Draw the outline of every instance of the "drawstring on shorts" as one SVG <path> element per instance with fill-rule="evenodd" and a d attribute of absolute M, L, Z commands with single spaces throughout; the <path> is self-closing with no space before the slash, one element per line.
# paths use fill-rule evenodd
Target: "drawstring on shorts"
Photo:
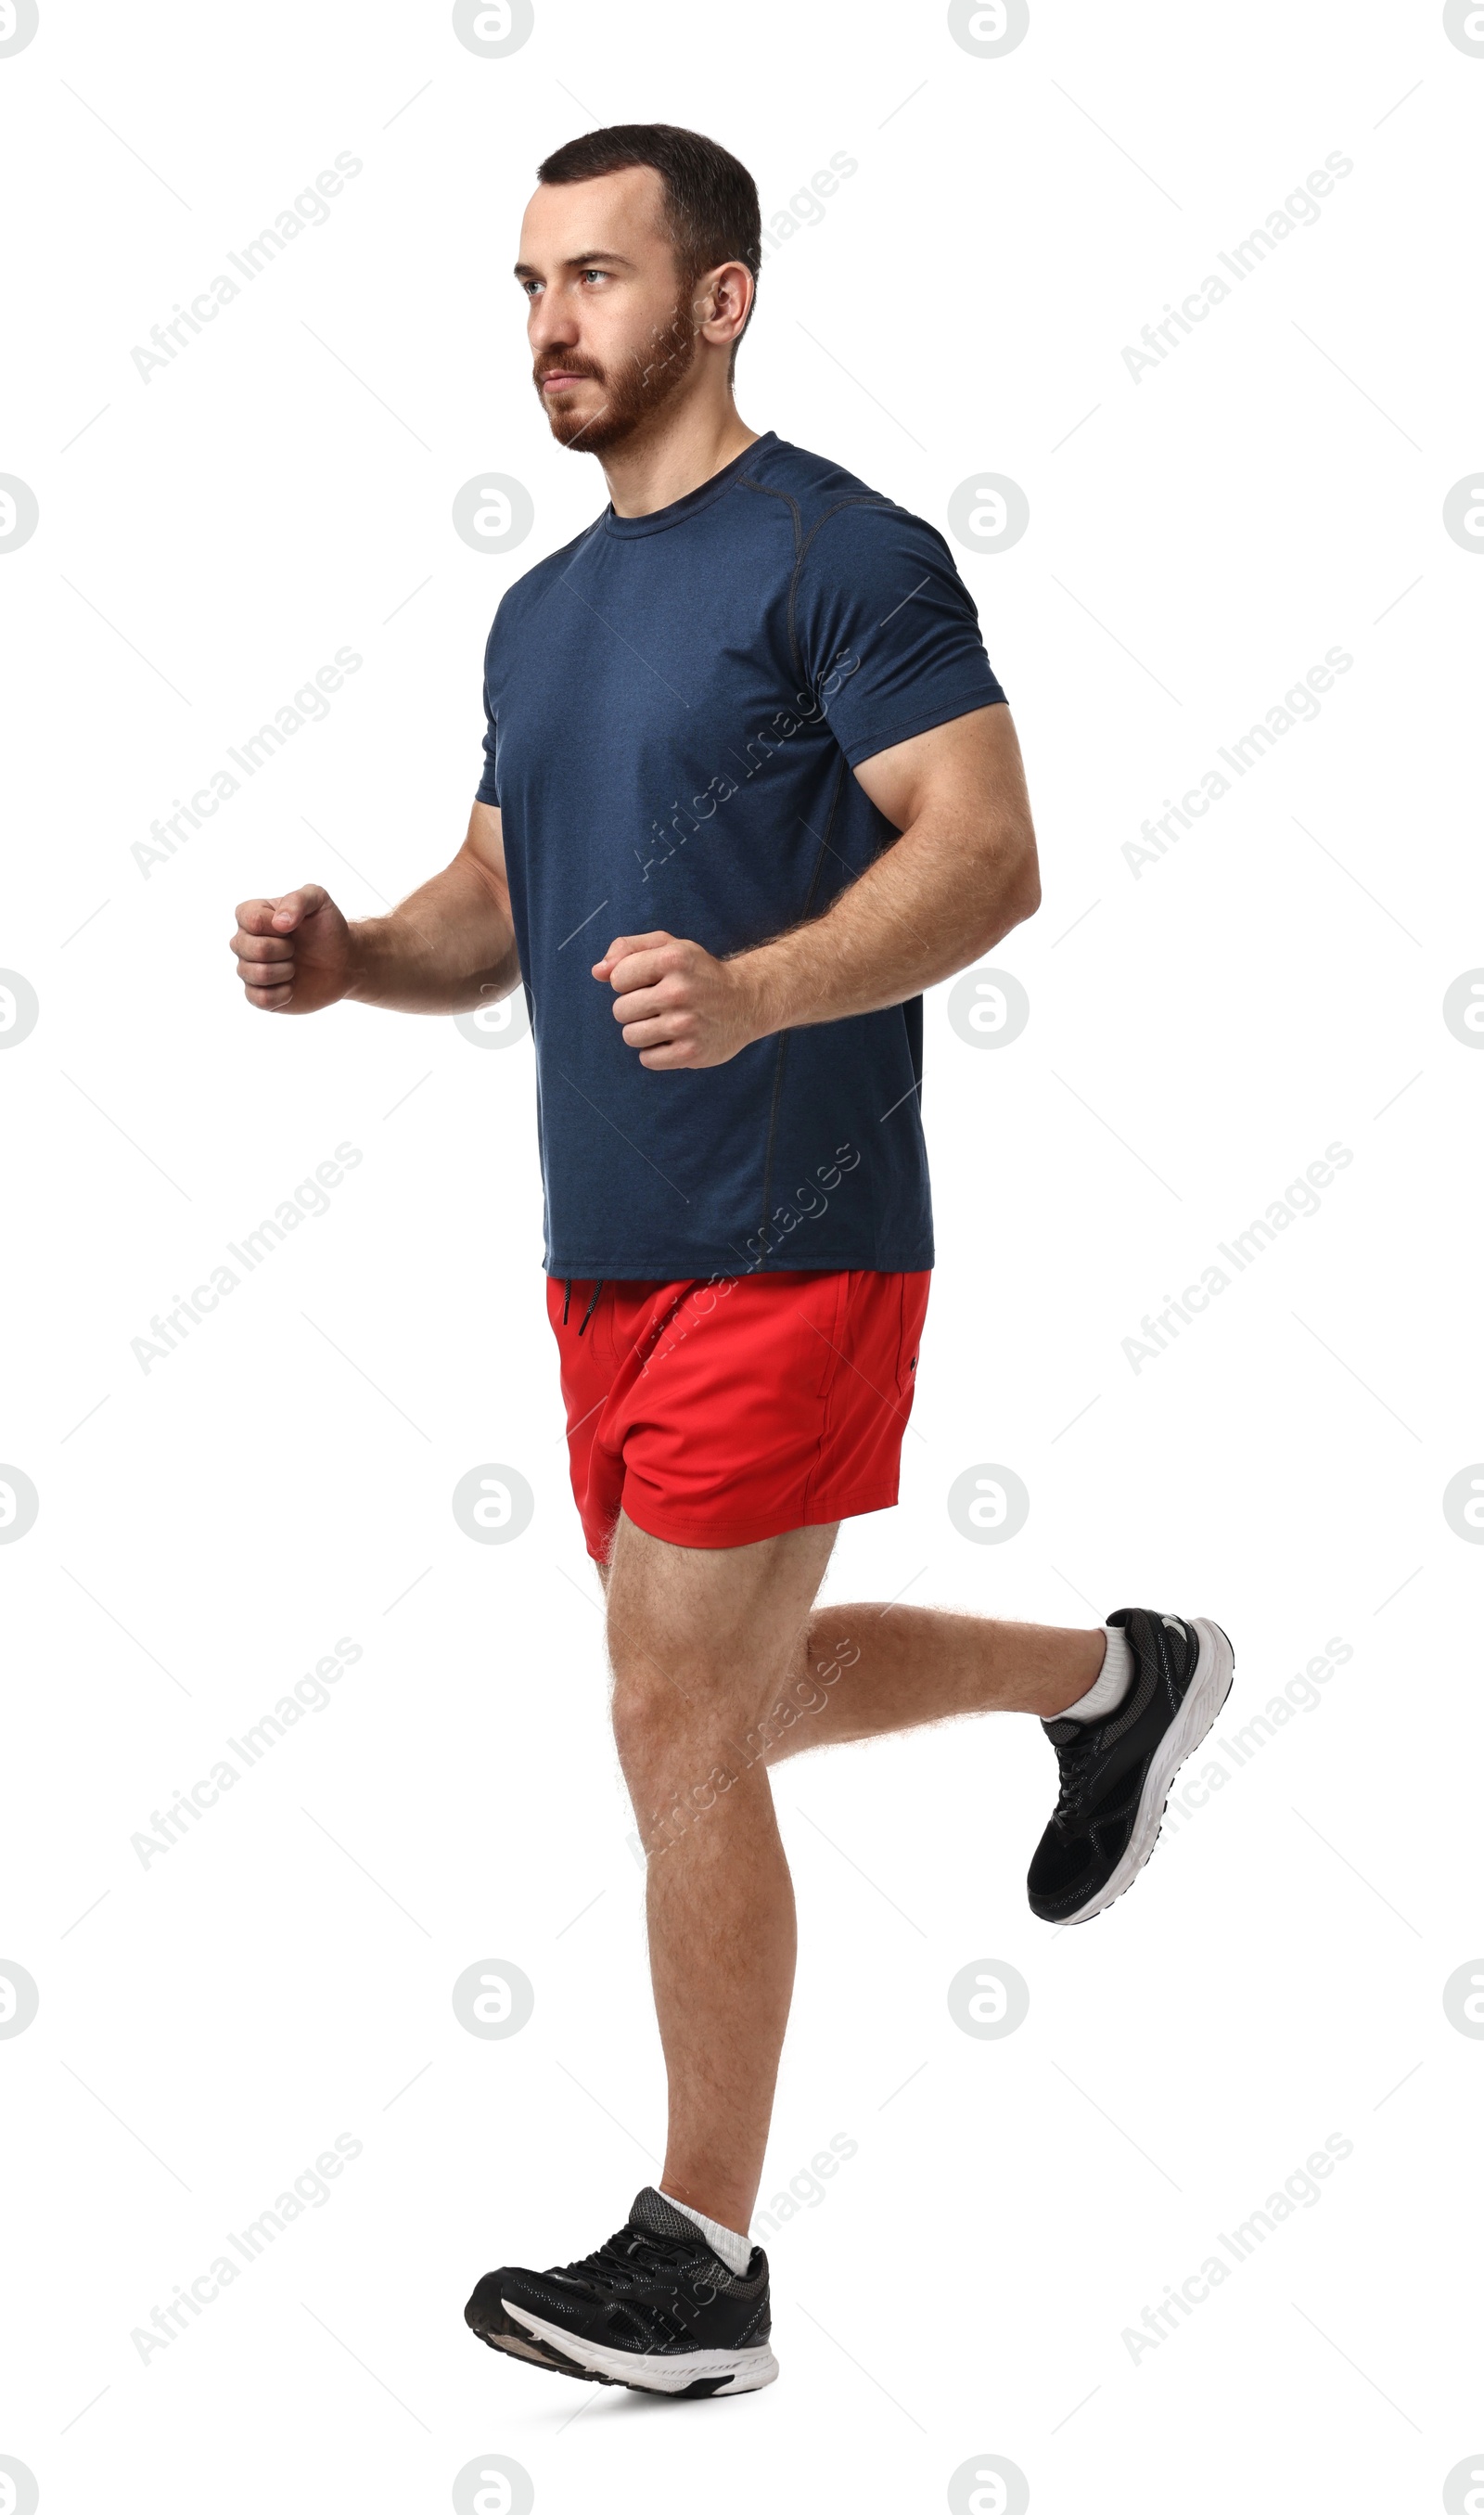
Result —
<path fill-rule="evenodd" d="M 578 1330 L 579 1338 L 583 1334 L 593 1314 L 607 1279 L 599 1279 L 597 1283 L 591 1299 Z M 567 1324 L 573 1279 L 564 1279 L 564 1299 L 561 1324 Z"/>
<path fill-rule="evenodd" d="M 584 1311 L 584 1322 L 576 1333 L 580 1336 L 598 1304 L 598 1295 L 606 1284 L 606 1275 L 599 1275 L 594 1288 L 594 1296 Z M 563 1292 L 561 1296 L 561 1326 L 566 1329 L 566 1314 L 571 1308 L 571 1274 L 563 1278 Z"/>

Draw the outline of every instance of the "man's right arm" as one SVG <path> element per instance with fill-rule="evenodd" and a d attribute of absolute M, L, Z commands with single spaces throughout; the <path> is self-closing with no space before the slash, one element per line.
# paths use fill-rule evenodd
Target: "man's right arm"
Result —
<path fill-rule="evenodd" d="M 231 946 L 249 1004 L 266 1010 L 304 1014 L 344 999 L 407 1011 L 446 1014 L 472 1010 L 509 995 L 520 981 L 498 808 L 475 802 L 464 845 L 451 863 L 386 916 L 350 924 L 325 890 L 312 883 L 278 898 L 240 903 Z"/>

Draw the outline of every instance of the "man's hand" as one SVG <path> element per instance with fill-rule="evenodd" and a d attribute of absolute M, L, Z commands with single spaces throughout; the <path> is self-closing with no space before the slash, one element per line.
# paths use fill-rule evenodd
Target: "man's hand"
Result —
<path fill-rule="evenodd" d="M 616 938 L 592 973 L 614 987 L 614 1014 L 642 1064 L 657 1069 L 711 1066 L 726 1062 L 750 1043 L 798 1027 L 840 1021 L 900 1005 L 970 965 L 1039 907 L 1035 842 L 1017 740 L 1007 706 L 987 704 L 870 757 L 854 774 L 884 822 L 898 832 L 824 912 L 725 961 L 665 931 Z"/>
<path fill-rule="evenodd" d="M 742 961 L 719 961 L 697 943 L 659 931 L 616 938 L 591 972 L 597 980 L 609 982 L 614 990 L 613 1017 L 622 1025 L 625 1044 L 639 1051 L 639 1064 L 654 1070 L 712 1067 L 725 1062 L 768 1030 L 756 984 Z"/>
<path fill-rule="evenodd" d="M 257 899 L 238 904 L 237 928 L 230 942 L 249 1004 L 266 1010 L 309 1013 L 343 999 L 350 984 L 352 956 L 348 922 L 321 886 L 309 884 L 277 899 Z"/>

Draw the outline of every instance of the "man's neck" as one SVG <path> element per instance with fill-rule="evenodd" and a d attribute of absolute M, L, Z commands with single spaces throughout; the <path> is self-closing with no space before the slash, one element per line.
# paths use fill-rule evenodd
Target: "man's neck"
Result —
<path fill-rule="evenodd" d="M 758 440 L 759 433 L 745 426 L 728 394 L 724 406 L 682 410 L 654 437 L 644 433 L 599 458 L 615 513 L 622 516 L 639 516 L 657 512 L 697 489 Z"/>

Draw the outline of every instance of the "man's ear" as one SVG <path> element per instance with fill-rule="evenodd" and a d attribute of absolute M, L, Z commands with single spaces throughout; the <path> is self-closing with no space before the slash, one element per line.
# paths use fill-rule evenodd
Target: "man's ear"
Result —
<path fill-rule="evenodd" d="M 713 325 L 727 326 L 721 342 L 734 342 L 739 335 L 751 305 L 754 285 L 745 265 L 733 262 L 721 266 L 704 276 L 697 289 L 693 301 L 694 315 L 698 328 L 706 329 Z"/>

